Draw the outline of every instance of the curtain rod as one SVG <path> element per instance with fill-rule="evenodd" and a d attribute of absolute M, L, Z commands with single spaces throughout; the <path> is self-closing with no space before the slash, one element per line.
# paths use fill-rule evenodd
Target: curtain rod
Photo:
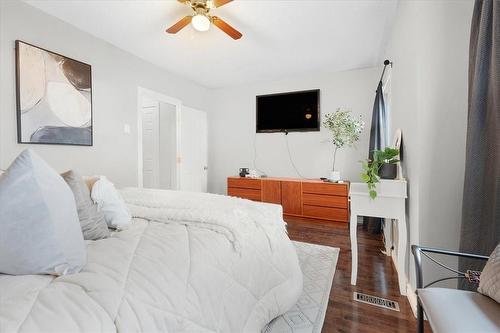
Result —
<path fill-rule="evenodd" d="M 380 80 L 381 82 L 382 80 L 387 66 L 390 65 L 392 69 L 392 62 L 390 60 L 386 59 L 384 62 L 384 66 L 383 70 Z"/>

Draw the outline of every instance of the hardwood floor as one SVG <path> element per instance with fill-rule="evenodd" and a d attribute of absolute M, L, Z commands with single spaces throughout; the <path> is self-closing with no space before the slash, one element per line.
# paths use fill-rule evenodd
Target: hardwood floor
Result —
<path fill-rule="evenodd" d="M 343 223 L 338 223 L 311 221 L 299 218 L 286 218 L 290 238 L 294 240 L 331 246 L 340 248 L 340 254 L 330 296 L 329 303 L 322 332 L 324 333 L 339 332 L 416 332 L 416 321 L 406 297 L 400 296 L 397 279 L 397 274 L 390 257 L 384 255 L 379 251 L 383 247 L 381 236 L 369 234 L 362 226 L 358 227 L 359 265 L 357 286 L 351 286 L 350 281 L 351 262 L 349 232 L 347 225 Z M 386 298 L 398 302 L 400 306 L 400 312 L 393 311 L 366 304 L 355 302 L 352 298 L 354 291 L 361 292 Z M 431 332 L 430 328 L 426 327 L 426 332 Z"/>

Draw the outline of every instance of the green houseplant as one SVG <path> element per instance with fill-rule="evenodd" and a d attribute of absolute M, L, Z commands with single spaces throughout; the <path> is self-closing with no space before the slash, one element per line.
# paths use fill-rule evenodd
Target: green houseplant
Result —
<path fill-rule="evenodd" d="M 331 141 L 334 146 L 334 151 L 332 169 L 329 179 L 332 181 L 340 181 L 340 172 L 335 169 L 336 153 L 339 148 L 352 147 L 359 139 L 360 134 L 363 130 L 364 126 L 361 116 L 357 117 L 353 116 L 350 109 L 339 108 L 333 113 L 325 114 L 325 119 L 323 123 L 324 127 L 331 131 Z"/>
<path fill-rule="evenodd" d="M 367 183 L 370 197 L 373 199 L 375 199 L 377 195 L 376 189 L 376 185 L 380 180 L 379 170 L 386 164 L 393 164 L 399 162 L 397 158 L 399 154 L 399 149 L 389 148 L 391 147 L 387 147 L 383 150 L 373 150 L 373 160 L 369 160 L 362 162 L 363 173 L 361 173 L 361 177 L 363 181 Z"/>

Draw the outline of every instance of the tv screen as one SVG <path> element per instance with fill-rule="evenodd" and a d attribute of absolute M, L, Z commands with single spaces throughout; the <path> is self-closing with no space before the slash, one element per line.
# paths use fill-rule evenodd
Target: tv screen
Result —
<path fill-rule="evenodd" d="M 302 91 L 256 96 L 256 129 L 258 133 L 266 132 L 299 131 L 320 131 L 320 118 L 319 95 L 320 89 L 316 90 Z"/>

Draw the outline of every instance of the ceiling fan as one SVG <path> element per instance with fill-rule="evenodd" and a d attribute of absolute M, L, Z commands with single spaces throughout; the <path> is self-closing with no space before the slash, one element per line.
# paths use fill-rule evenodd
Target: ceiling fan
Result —
<path fill-rule="evenodd" d="M 190 23 L 192 24 L 193 28 L 199 31 L 207 31 L 212 23 L 227 34 L 232 38 L 236 40 L 242 37 L 242 34 L 223 20 L 216 16 L 210 15 L 209 13 L 211 9 L 220 7 L 234 0 L 176 0 L 179 2 L 190 6 L 194 12 L 191 16 L 186 16 L 170 27 L 165 31 L 168 33 L 175 34 Z"/>

